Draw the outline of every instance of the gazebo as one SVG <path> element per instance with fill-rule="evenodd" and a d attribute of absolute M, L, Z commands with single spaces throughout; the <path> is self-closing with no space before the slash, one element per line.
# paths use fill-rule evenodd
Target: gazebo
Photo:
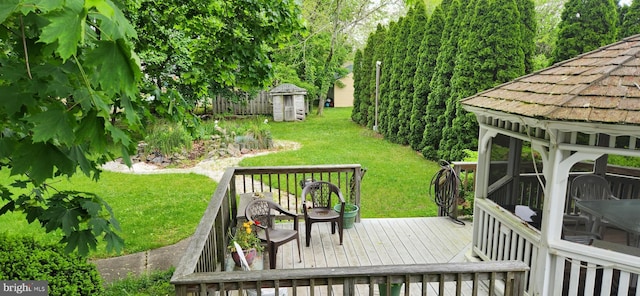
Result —
<path fill-rule="evenodd" d="M 464 109 L 475 114 L 479 125 L 478 162 L 476 172 L 473 248 L 473 255 L 483 260 L 522 260 L 530 266 L 526 290 L 529 295 L 640 295 L 637 280 L 640 269 L 639 244 L 618 239 L 613 232 L 591 244 L 581 244 L 564 239 L 563 228 L 583 223 L 575 214 L 581 211 L 567 193 L 571 183 L 576 176 L 584 174 L 597 174 L 605 177 L 615 195 L 623 200 L 640 198 L 640 185 L 638 169 L 619 164 L 625 161 L 640 160 L 640 36 L 636 35 L 514 80 L 460 101 Z M 538 223 L 528 223 L 516 216 L 511 209 L 516 205 L 527 206 L 537 212 Z M 617 233 L 637 235 L 640 225 L 631 225 L 626 228 L 616 229 Z M 640 215 L 640 207 L 629 210 Z"/>

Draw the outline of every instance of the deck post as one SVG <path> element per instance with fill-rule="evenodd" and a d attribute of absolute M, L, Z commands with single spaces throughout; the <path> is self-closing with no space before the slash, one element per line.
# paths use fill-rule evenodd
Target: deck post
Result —
<path fill-rule="evenodd" d="M 348 296 L 352 296 L 356 294 L 354 294 L 355 288 L 355 284 L 353 279 L 351 278 L 349 279 L 345 279 L 343 286 L 343 295 Z"/>

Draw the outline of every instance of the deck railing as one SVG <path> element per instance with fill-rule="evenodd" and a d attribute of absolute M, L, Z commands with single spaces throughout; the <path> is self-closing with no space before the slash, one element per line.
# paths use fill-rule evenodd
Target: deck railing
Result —
<path fill-rule="evenodd" d="M 186 250 L 185 254 L 176 268 L 172 280 L 176 286 L 177 295 L 185 295 L 188 285 L 180 284 L 200 277 L 203 273 L 218 272 L 222 271 L 226 256 L 226 247 L 229 242 L 228 232 L 237 224 L 237 208 L 239 194 L 258 191 L 263 192 L 271 192 L 273 197 L 289 210 L 300 213 L 300 195 L 302 190 L 301 186 L 305 180 L 322 180 L 334 183 L 343 191 L 343 195 L 352 203 L 360 206 L 360 186 L 363 170 L 359 164 L 345 165 L 299 166 L 230 168 L 225 171 Z M 356 222 L 360 221 L 358 215 Z"/>
<path fill-rule="evenodd" d="M 297 269 L 242 271 L 228 272 L 211 274 L 191 282 L 181 281 L 181 284 L 192 284 L 194 289 L 188 292 L 204 294 L 218 292 L 223 296 L 225 292 L 234 291 L 253 290 L 257 292 L 264 288 L 289 288 L 293 295 L 297 295 L 299 289 L 309 290 L 311 296 L 315 288 L 327 289 L 327 295 L 363 295 L 367 289 L 372 296 L 378 284 L 385 284 L 389 288 L 394 284 L 403 284 L 404 295 L 415 295 L 411 291 L 417 290 L 420 295 L 433 295 L 433 290 L 439 295 L 449 294 L 462 295 L 524 295 L 523 285 L 525 273 L 528 268 L 524 263 L 516 261 L 495 262 L 453 263 L 387 266 L 341 267 Z"/>
<path fill-rule="evenodd" d="M 250 289 L 260 287 L 293 287 L 293 294 L 302 287 L 308 287 L 312 296 L 315 287 L 322 286 L 335 291 L 339 286 L 344 295 L 355 295 L 354 288 L 358 285 L 369 285 L 370 296 L 374 294 L 371 285 L 382 283 L 411 283 L 405 286 L 405 290 L 414 288 L 416 283 L 435 283 L 438 289 L 456 290 L 470 286 L 475 296 L 480 290 L 480 283 L 485 284 L 491 289 L 504 291 L 505 295 L 521 295 L 524 288 L 524 275 L 528 268 L 525 263 L 509 262 L 494 262 L 457 264 L 399 265 L 379 266 L 363 268 L 353 267 L 318 268 L 287 270 L 273 270 L 242 272 L 224 272 L 226 253 L 229 238 L 227 234 L 237 223 L 237 208 L 239 194 L 258 191 L 271 193 L 274 198 L 290 210 L 300 213 L 300 194 L 305 180 L 326 180 L 338 185 L 347 199 L 356 205 L 360 205 L 360 184 L 364 171 L 360 165 L 327 165 L 323 166 L 253 167 L 245 168 L 231 168 L 225 171 L 195 232 L 192 237 L 183 257 L 176 269 L 170 282 L 176 286 L 176 295 L 207 295 L 211 292 Z M 422 285 L 422 295 L 426 295 L 426 286 Z"/>

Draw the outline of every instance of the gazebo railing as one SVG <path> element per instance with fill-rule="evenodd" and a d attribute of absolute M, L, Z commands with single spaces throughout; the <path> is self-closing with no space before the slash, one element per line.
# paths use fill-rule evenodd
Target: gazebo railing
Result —
<path fill-rule="evenodd" d="M 523 173 L 515 178 L 505 179 L 497 186 L 491 186 L 492 190 L 488 193 L 488 198 L 497 203 L 503 205 L 526 205 L 533 209 L 542 209 L 544 198 L 543 188 L 539 181 L 544 182 L 544 178 L 541 174 L 529 173 Z M 627 199 L 640 198 L 640 169 L 608 165 L 606 178 L 609 182 L 614 196 L 623 199 Z M 462 179 L 463 185 L 473 181 L 473 175 L 476 169 L 475 163 L 465 162 L 454 162 L 453 164 L 458 174 Z M 565 213 L 570 215 L 576 212 L 575 206 L 572 200 L 568 198 L 565 203 Z M 568 184 L 577 176 L 584 173 L 582 172 L 570 173 Z M 517 189 L 517 194 L 512 194 L 514 185 Z"/>

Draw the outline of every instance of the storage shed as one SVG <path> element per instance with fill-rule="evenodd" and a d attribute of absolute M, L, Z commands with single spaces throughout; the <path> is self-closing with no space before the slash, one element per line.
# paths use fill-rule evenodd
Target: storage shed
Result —
<path fill-rule="evenodd" d="M 292 84 L 282 84 L 270 90 L 270 95 L 272 99 L 273 107 L 273 121 L 289 121 L 304 120 L 306 111 L 305 104 L 305 97 L 308 92 L 304 89 Z"/>

